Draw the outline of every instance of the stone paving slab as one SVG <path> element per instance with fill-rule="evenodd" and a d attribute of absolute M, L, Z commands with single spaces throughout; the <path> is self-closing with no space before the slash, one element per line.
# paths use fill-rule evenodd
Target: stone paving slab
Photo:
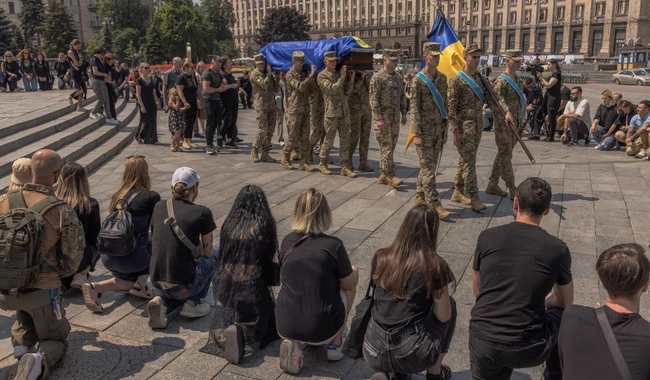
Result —
<path fill-rule="evenodd" d="M 97 170 L 90 178 L 92 195 L 99 200 L 103 216 L 107 215 L 108 200 L 120 181 L 125 158 L 134 153 L 145 155 L 149 163 L 153 189 L 168 199 L 171 174 L 178 166 L 193 166 L 202 178 L 198 202 L 210 207 L 218 227 L 214 242 L 218 245 L 218 232 L 243 184 L 257 184 L 264 189 L 278 224 L 278 235 L 281 240 L 289 231 L 294 202 L 300 193 L 314 186 L 327 195 L 334 219 L 330 233 L 343 240 L 352 263 L 360 268 L 360 283 L 357 290 L 357 302 L 366 291 L 371 260 L 376 250 L 390 244 L 414 199 L 417 174 L 417 156 L 412 148 L 406 155 L 402 149 L 407 129 L 403 127 L 395 158 L 397 171 L 405 183 L 398 190 L 377 184 L 379 149 L 374 135 L 370 140 L 370 163 L 375 173 L 362 173 L 355 179 L 339 176 L 338 152 L 333 153 L 333 176 L 285 170 L 279 164 L 251 163 L 248 153 L 256 131 L 254 111 L 241 110 L 239 118 L 240 136 L 245 140 L 236 151 L 224 149 L 215 157 L 208 157 L 201 151 L 170 153 L 168 147 L 167 114 L 159 113 L 159 144 L 154 146 L 130 144 L 120 154 Z M 594 268 L 598 252 L 614 243 L 635 241 L 646 246 L 650 243 L 646 219 L 650 208 L 647 196 L 650 185 L 650 164 L 625 156 L 624 152 L 598 152 L 588 147 L 567 148 L 558 143 L 528 142 L 529 147 L 539 164 L 531 164 L 518 146 L 514 151 L 514 170 L 518 182 L 529 176 L 540 176 L 550 182 L 554 191 L 552 210 L 542 223 L 542 228 L 564 240 L 572 252 L 576 302 L 595 307 L 604 301 L 604 292 L 598 281 Z M 105 315 L 94 314 L 85 309 L 80 293 L 72 290 L 64 303 L 73 328 L 69 350 L 60 366 L 53 371 L 52 379 L 173 379 L 188 378 L 236 380 L 294 378 L 279 369 L 279 341 L 273 342 L 264 350 L 236 365 L 227 364 L 223 359 L 197 351 L 205 344 L 212 317 L 219 307 L 210 299 L 213 309 L 209 317 L 191 321 L 178 316 L 166 330 L 152 332 L 147 325 L 146 302 L 126 294 L 108 292 L 104 297 Z M 470 311 L 474 302 L 471 286 L 471 264 L 477 236 L 483 229 L 512 222 L 512 201 L 480 193 L 488 209 L 480 214 L 449 201 L 459 155 L 449 141 L 444 150 L 438 183 L 442 203 L 452 214 L 451 219 L 440 224 L 438 252 L 450 265 L 457 279 L 456 298 L 459 314 L 456 331 L 446 362 L 454 370 L 454 379 L 470 379 L 467 342 Z M 373 373 L 363 360 L 344 359 L 336 364 L 327 362 L 325 349 L 320 347 L 307 350 L 304 371 L 297 377 L 356 380 L 369 378 Z M 16 369 L 9 336 L 14 313 L 0 310 L 0 379 L 11 378 Z M 496 151 L 493 133 L 484 133 L 477 159 L 477 176 L 480 190 L 485 188 Z M 604 85 L 583 85 L 594 113 Z M 541 379 L 541 367 L 515 371 L 512 379 Z M 632 86 L 617 89 L 634 103 L 646 97 L 646 93 Z M 641 314 L 650 319 L 650 299 L 644 296 Z M 100 279 L 109 275 L 100 263 L 94 275 Z M 270 154 L 278 160 L 281 152 L 277 144 Z M 45 102 L 54 94 L 38 93 Z M 0 103 L 8 99 L 6 94 L 1 94 Z"/>

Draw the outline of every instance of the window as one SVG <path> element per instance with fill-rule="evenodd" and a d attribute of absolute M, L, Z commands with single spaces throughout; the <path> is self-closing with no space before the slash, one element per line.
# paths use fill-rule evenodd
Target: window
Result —
<path fill-rule="evenodd" d="M 628 11 L 628 1 L 626 0 L 619 0 L 617 3 L 617 15 L 626 15 Z"/>
<path fill-rule="evenodd" d="M 496 0 L 496 4 L 497 8 L 502 8 L 503 6 L 503 0 Z"/>
<path fill-rule="evenodd" d="M 472 3 L 472 10 L 476 11 L 477 9 L 478 11 L 478 0 L 473 0 Z"/>
<path fill-rule="evenodd" d="M 91 16 L 91 26 L 100 26 L 100 20 L 99 16 L 95 13 L 92 13 Z"/>
<path fill-rule="evenodd" d="M 509 3 L 511 7 L 513 7 L 517 6 L 517 0 L 510 0 Z"/>
<path fill-rule="evenodd" d="M 450 26 L 453 28 L 455 28 L 455 17 L 454 19 L 453 17 L 449 19 Z"/>
<path fill-rule="evenodd" d="M 80 14 L 76 13 L 74 14 L 73 15 L 73 21 L 77 23 L 79 23 L 79 15 Z"/>
<path fill-rule="evenodd" d="M 8 3 L 9 9 L 9 14 L 15 14 L 15 6 L 14 2 L 10 2 Z"/>
<path fill-rule="evenodd" d="M 594 30 L 593 32 L 592 45 L 592 56 L 596 56 L 599 54 L 602 47 L 603 34 L 603 30 Z"/>
<path fill-rule="evenodd" d="M 71 4 L 74 6 L 78 5 L 78 0 L 71 0 Z"/>
<path fill-rule="evenodd" d="M 524 23 L 530 23 L 531 19 L 531 10 L 526 10 L 524 13 Z"/>
<path fill-rule="evenodd" d="M 605 2 L 597 2 L 596 4 L 594 17 L 595 16 L 596 17 L 604 16 L 605 12 Z"/>
<path fill-rule="evenodd" d="M 496 53 L 498 54 L 501 50 L 502 37 L 501 34 L 495 34 L 495 46 L 494 53 Z"/>
<path fill-rule="evenodd" d="M 532 4 L 532 0 L 524 0 L 524 4 L 526 5 L 530 5 Z"/>
<path fill-rule="evenodd" d="M 516 12 L 510 12 L 509 19 L 509 23 L 512 24 L 516 24 L 517 14 Z M 513 48 L 514 50 L 514 47 Z"/>
<path fill-rule="evenodd" d="M 477 27 L 478 25 L 478 16 L 472 16 L 472 27 Z"/>
<path fill-rule="evenodd" d="M 557 7 L 556 10 L 556 20 L 561 21 L 559 20 L 564 20 L 565 12 L 565 7 L 563 6 L 561 7 Z"/>
<path fill-rule="evenodd" d="M 574 31 L 572 35 L 572 47 L 571 51 L 574 53 L 579 53 L 580 49 L 581 49 L 582 39 L 582 31 Z"/>
<path fill-rule="evenodd" d="M 450 13 L 454 13 L 455 11 L 455 5 L 454 3 L 450 3 L 449 6 L 449 11 Z"/>
<path fill-rule="evenodd" d="M 614 40 L 615 46 L 615 50 L 618 54 L 618 48 L 619 50 L 621 46 L 625 44 L 626 36 L 626 30 L 624 29 L 616 29 L 614 32 L 615 38 L 615 42 Z"/>
<path fill-rule="evenodd" d="M 508 34 L 507 37 L 507 49 L 512 50 L 510 49 L 515 49 L 515 34 Z"/>
<path fill-rule="evenodd" d="M 540 10 L 540 17 L 539 15 L 540 21 L 546 21 L 547 19 L 547 11 L 549 11 L 545 8 Z"/>
<path fill-rule="evenodd" d="M 483 38 L 482 44 L 482 48 L 487 52 L 489 48 L 489 36 L 486 32 L 486 34 L 483 34 L 482 40 Z"/>
<path fill-rule="evenodd" d="M 472 44 L 476 44 L 478 43 L 478 39 L 477 34 L 476 32 L 472 32 L 470 35 L 470 43 Z"/>
<path fill-rule="evenodd" d="M 490 24 L 490 16 L 491 15 L 487 14 L 483 16 L 483 27 L 488 27 Z"/>
<path fill-rule="evenodd" d="M 546 41 L 546 33 L 544 32 L 540 32 L 538 38 L 538 44 L 536 48 L 540 51 L 542 51 L 545 49 Z"/>
<path fill-rule="evenodd" d="M 527 53 L 529 51 L 530 43 L 530 33 L 526 32 L 527 33 L 522 33 L 521 46 L 522 44 L 521 49 L 523 53 Z"/>
<path fill-rule="evenodd" d="M 562 47 L 563 39 L 563 32 L 555 32 L 554 37 L 554 44 L 552 50 L 554 54 L 556 54 L 560 53 Z"/>
<path fill-rule="evenodd" d="M 497 13 L 496 15 L 495 26 L 501 26 L 503 21 L 503 14 L 501 13 Z"/>
<path fill-rule="evenodd" d="M 578 19 L 582 19 L 584 16 L 584 5 L 582 4 L 578 5 L 576 5 L 575 10 L 575 18 Z"/>
<path fill-rule="evenodd" d="M 491 1 L 489 0 L 484 0 L 484 9 L 490 9 Z"/>

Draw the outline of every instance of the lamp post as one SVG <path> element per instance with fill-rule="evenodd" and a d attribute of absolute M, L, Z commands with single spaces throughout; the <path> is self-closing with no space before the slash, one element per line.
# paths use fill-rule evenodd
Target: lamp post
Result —
<path fill-rule="evenodd" d="M 186 58 L 187 58 L 191 61 L 192 54 L 191 53 L 191 46 L 190 42 L 187 42 L 186 45 Z"/>

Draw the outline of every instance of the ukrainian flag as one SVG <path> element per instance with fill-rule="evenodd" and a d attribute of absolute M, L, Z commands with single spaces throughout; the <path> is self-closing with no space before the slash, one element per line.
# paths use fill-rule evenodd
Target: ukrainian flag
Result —
<path fill-rule="evenodd" d="M 438 9 L 435 20 L 430 33 L 427 36 L 429 42 L 434 42 L 439 43 L 441 52 L 438 70 L 446 75 L 449 81 L 459 70 L 460 72 L 465 66 L 464 54 L 463 56 L 464 47 L 454 30 L 448 22 L 442 11 Z M 405 148 L 405 153 L 413 141 L 412 124 L 407 137 Z"/>

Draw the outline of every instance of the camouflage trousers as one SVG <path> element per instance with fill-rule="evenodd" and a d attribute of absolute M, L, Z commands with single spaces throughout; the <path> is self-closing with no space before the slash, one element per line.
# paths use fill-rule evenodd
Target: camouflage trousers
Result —
<path fill-rule="evenodd" d="M 470 196 L 474 195 L 478 195 L 478 190 L 476 170 L 475 166 L 476 162 L 476 157 L 482 133 L 482 125 L 480 121 L 472 120 L 463 122 L 462 131 L 462 146 L 458 150 L 460 157 L 456 171 L 455 182 L 455 188 L 463 193 L 465 189 Z"/>
<path fill-rule="evenodd" d="M 324 119 L 325 131 L 325 139 L 321 148 L 320 155 L 321 163 L 328 163 L 330 150 L 333 145 L 337 132 L 338 132 L 340 144 L 340 148 L 339 152 L 341 160 L 341 167 L 344 168 L 352 169 L 350 150 L 350 122 L 349 115 L 344 115 L 343 117 L 333 118 L 328 117 Z"/>
<path fill-rule="evenodd" d="M 439 156 L 442 152 L 441 139 L 442 136 L 421 136 L 422 141 L 422 145 L 416 147 L 419 160 L 420 170 L 417 181 L 417 193 L 421 199 L 425 201 L 430 205 L 435 207 L 439 202 L 438 192 L 436 189 L 436 167 Z"/>
<path fill-rule="evenodd" d="M 505 182 L 507 188 L 515 187 L 515 182 L 514 173 L 512 165 L 512 153 L 517 141 L 517 140 L 513 132 L 507 126 L 508 130 L 506 132 L 508 138 L 508 142 L 504 144 L 499 143 L 498 138 L 498 132 L 495 132 L 495 139 L 498 151 L 494 161 L 489 181 L 497 183 L 501 177 Z"/>
<path fill-rule="evenodd" d="M 309 113 L 299 113 L 297 114 L 286 114 L 286 118 L 288 129 L 288 136 L 283 150 L 286 155 L 291 154 L 293 150 L 299 151 L 301 155 L 301 158 L 307 159 L 310 147 L 309 142 L 310 129 L 309 118 Z"/>
<path fill-rule="evenodd" d="M 350 115 L 350 156 L 352 157 L 358 145 L 359 148 L 360 164 L 367 163 L 368 159 L 369 140 L 371 124 L 371 114 L 362 110 L 351 110 Z"/>
<path fill-rule="evenodd" d="M 255 109 L 258 128 L 258 132 L 255 141 L 253 145 L 254 148 L 266 147 L 270 147 L 272 138 L 276 124 L 276 111 L 275 107 L 265 110 L 260 107 L 256 107 Z"/>
<path fill-rule="evenodd" d="M 319 111 L 315 112 L 312 111 L 310 115 L 311 130 L 310 133 L 310 146 L 313 148 L 318 142 L 322 140 L 325 135 L 324 116 L 324 110 Z"/>
<path fill-rule="evenodd" d="M 390 177 L 395 177 L 395 169 L 393 155 L 394 157 L 394 152 L 399 136 L 399 121 L 389 121 L 384 123 L 384 127 L 381 129 L 375 126 L 374 129 L 376 137 L 380 146 L 381 157 L 380 160 L 380 174 Z"/>

